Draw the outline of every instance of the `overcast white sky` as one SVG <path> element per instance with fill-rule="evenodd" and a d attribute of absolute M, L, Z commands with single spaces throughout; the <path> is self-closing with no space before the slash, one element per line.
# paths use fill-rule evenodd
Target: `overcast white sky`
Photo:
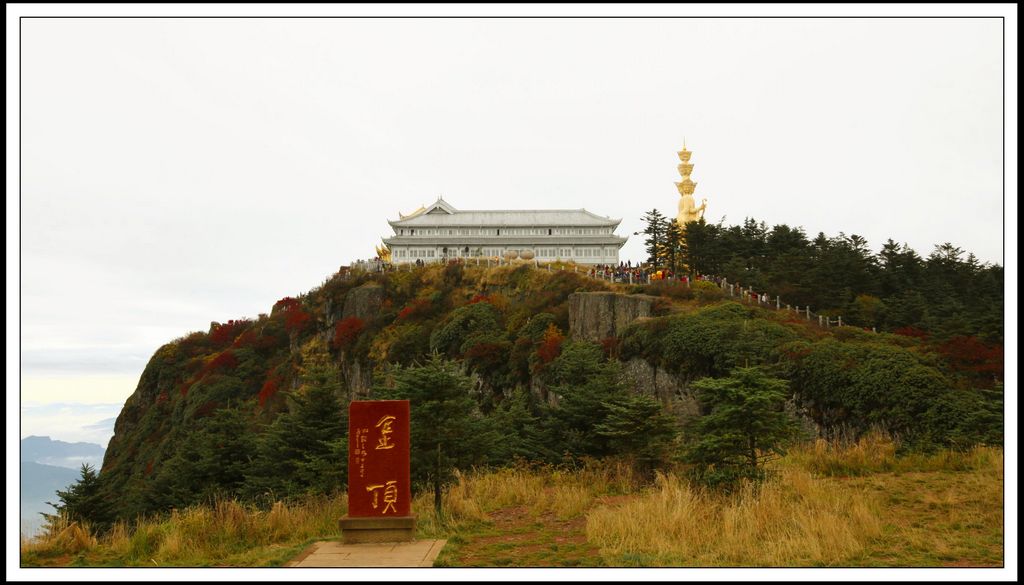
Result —
<path fill-rule="evenodd" d="M 676 152 L 685 138 L 695 164 L 696 196 L 708 198 L 708 219 L 737 223 L 747 216 L 836 235 L 841 231 L 865 236 L 876 250 L 889 236 L 927 255 L 935 244 L 950 241 L 987 261 L 1002 263 L 1002 25 L 999 19 L 801 20 L 188 20 L 30 19 L 22 22 L 22 264 L 22 402 L 116 402 L 128 397 L 151 353 L 164 342 L 217 321 L 266 313 L 276 299 L 311 289 L 349 260 L 372 255 L 374 245 L 391 232 L 385 221 L 442 195 L 457 208 L 580 208 L 622 219 L 619 234 L 635 232 L 646 209 L 675 214 Z M 639 260 L 643 242 L 632 236 L 621 258 Z"/>
<path fill-rule="evenodd" d="M 973 19 L 254 20 L 12 19 L 18 13 L 186 14 L 392 12 L 397 7 L 269 6 L 45 7 L 7 4 L 8 204 L 8 233 L 8 429 L 13 428 L 14 386 L 20 382 L 21 434 L 106 442 L 110 418 L 133 390 L 152 351 L 171 339 L 220 321 L 268 312 L 275 299 L 309 290 L 350 260 L 368 256 L 389 230 L 386 220 L 443 196 L 457 208 L 580 208 L 622 219 L 619 234 L 631 235 L 651 207 L 674 216 L 677 149 L 685 138 L 693 154 L 697 198 L 708 198 L 708 219 L 737 223 L 746 217 L 818 231 L 864 235 L 875 250 L 890 237 L 927 255 L 935 244 L 950 241 L 988 262 L 1002 263 L 1003 20 Z M 758 14 L 944 13 L 1007 14 L 1008 159 L 1016 154 L 1016 7 L 1001 5 L 908 8 L 875 6 L 758 7 Z M 1016 318 L 1016 162 L 1007 169 L 1008 316 Z M 644 7 L 421 8 L 423 12 L 564 14 L 639 11 Z M 1016 502 L 1016 424 L 1007 427 L 1009 522 Z M 669 6 L 645 9 L 659 13 L 736 13 L 743 7 Z M 640 259 L 642 242 L 631 237 L 622 259 Z M 8 478 L 16 477 L 13 433 L 8 434 Z M 1009 360 L 1007 387 L 1016 388 L 1016 361 Z M 1007 355 L 1016 355 L 1016 332 L 1008 330 Z M 17 551 L 8 537 L 8 567 L 16 566 Z M 1014 523 L 1007 532 L 1010 552 L 1017 537 Z M 8 520 L 17 503 L 8 489 Z M 1007 394 L 1009 412 L 1015 412 L 1015 393 Z"/>
<path fill-rule="evenodd" d="M 695 163 L 696 197 L 709 199 L 708 218 L 734 223 L 748 217 L 803 226 L 809 234 L 859 234 L 876 250 L 890 237 L 925 254 L 947 240 L 991 262 L 1002 262 L 1002 40 L 1000 19 L 664 19 L 26 19 L 22 24 L 22 399 L 26 402 L 119 402 L 128 397 L 146 361 L 160 344 L 215 321 L 257 316 L 277 299 L 309 290 L 353 258 L 367 257 L 390 230 L 385 221 L 442 196 L 458 208 L 584 208 L 623 220 L 618 233 L 631 236 L 648 208 L 675 215 L 678 151 L 685 136 Z M 642 239 L 633 237 L 623 249 L 623 260 L 642 257 Z"/>

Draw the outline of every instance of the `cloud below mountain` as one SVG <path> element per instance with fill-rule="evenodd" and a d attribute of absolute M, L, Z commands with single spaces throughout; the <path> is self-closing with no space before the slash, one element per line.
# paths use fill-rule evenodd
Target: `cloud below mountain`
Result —
<path fill-rule="evenodd" d="M 21 436 L 26 437 L 33 435 L 50 437 L 62 441 L 95 443 L 102 447 L 106 446 L 113 434 L 114 422 L 122 407 L 120 403 L 87 404 L 79 403 L 49 403 L 47 404 L 23 404 L 21 410 Z"/>

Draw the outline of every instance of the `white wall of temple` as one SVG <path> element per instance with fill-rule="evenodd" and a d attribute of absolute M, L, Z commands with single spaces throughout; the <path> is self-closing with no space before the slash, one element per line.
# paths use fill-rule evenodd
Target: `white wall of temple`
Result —
<path fill-rule="evenodd" d="M 462 236 L 516 237 L 529 236 L 559 236 L 586 235 L 590 236 L 609 235 L 614 233 L 614 227 L 564 227 L 553 226 L 549 227 L 472 227 L 468 228 L 460 227 L 440 227 L 394 228 L 396 236 L 417 237 Z"/>
<path fill-rule="evenodd" d="M 397 264 L 415 263 L 418 259 L 424 262 L 437 262 L 446 259 L 461 258 L 472 259 L 503 258 L 506 252 L 513 251 L 519 254 L 528 250 L 533 252 L 535 258 L 538 262 L 571 261 L 581 264 L 619 264 L 619 246 L 578 246 L 568 245 L 554 246 L 542 244 L 534 246 L 502 246 L 496 245 L 474 246 L 460 246 L 443 246 L 409 246 L 391 245 L 392 263 Z"/>

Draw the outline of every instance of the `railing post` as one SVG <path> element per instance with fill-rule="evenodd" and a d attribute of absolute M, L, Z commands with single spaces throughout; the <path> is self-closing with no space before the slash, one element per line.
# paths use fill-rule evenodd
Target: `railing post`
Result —
<path fill-rule="evenodd" d="M 838 326 L 841 327 L 842 327 L 842 323 L 841 316 L 839 316 L 837 317 L 838 321 Z"/>
<path fill-rule="evenodd" d="M 810 309 L 809 304 L 806 308 L 806 319 L 809 320 L 811 319 L 810 313 Z"/>
<path fill-rule="evenodd" d="M 822 324 L 823 319 L 822 315 L 819 314 L 818 317 L 818 323 L 819 327 L 822 327 L 823 323 Z"/>
<path fill-rule="evenodd" d="M 786 306 L 786 310 L 789 311 L 791 310 L 791 307 L 788 303 Z"/>
<path fill-rule="evenodd" d="M 777 294 L 776 301 L 776 308 L 778 311 L 781 307 L 780 297 Z"/>

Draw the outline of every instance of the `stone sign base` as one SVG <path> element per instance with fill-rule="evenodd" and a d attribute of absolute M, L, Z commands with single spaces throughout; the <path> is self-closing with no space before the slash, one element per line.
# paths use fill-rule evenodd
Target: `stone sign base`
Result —
<path fill-rule="evenodd" d="M 377 543 L 392 542 L 404 542 L 413 541 L 415 536 L 415 516 L 395 517 L 355 517 L 347 516 L 339 520 L 339 526 L 342 532 L 342 543 L 347 544 Z"/>

